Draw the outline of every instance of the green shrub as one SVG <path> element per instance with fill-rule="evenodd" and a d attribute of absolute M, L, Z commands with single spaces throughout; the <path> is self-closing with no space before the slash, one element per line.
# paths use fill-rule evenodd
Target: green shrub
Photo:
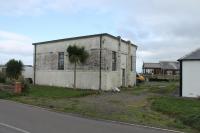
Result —
<path fill-rule="evenodd" d="M 29 82 L 25 81 L 23 84 L 23 87 L 22 92 L 25 93 L 29 93 L 30 91 L 30 86 Z"/>
<path fill-rule="evenodd" d="M 18 80 L 20 83 L 21 81 L 22 87 L 22 93 L 29 93 L 30 91 L 30 86 L 29 82 L 25 79 L 24 78 L 23 76 L 20 76 Z"/>

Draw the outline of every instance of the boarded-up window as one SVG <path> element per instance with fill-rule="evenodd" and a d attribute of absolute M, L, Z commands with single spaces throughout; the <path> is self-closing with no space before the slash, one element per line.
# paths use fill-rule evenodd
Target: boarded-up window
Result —
<path fill-rule="evenodd" d="M 112 51 L 112 71 L 116 71 L 117 67 L 117 61 L 116 52 L 114 51 Z"/>
<path fill-rule="evenodd" d="M 59 52 L 58 55 L 58 70 L 64 70 L 64 52 Z"/>

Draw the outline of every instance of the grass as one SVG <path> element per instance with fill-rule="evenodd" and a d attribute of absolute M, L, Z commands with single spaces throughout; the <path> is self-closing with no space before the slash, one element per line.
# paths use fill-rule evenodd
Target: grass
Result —
<path fill-rule="evenodd" d="M 69 88 L 58 87 L 42 86 L 31 86 L 30 91 L 31 92 L 27 95 L 30 97 L 41 98 L 50 98 L 54 99 L 67 98 L 77 97 L 81 97 L 94 94 L 98 94 L 97 93 L 96 91 L 88 90 L 73 89 Z"/>
<path fill-rule="evenodd" d="M 196 129 L 200 131 L 200 101 L 192 99 L 187 99 L 171 97 L 167 96 L 169 97 L 162 97 L 154 98 L 152 105 L 152 109 L 162 113 L 166 114 L 171 117 L 175 118 L 179 120 L 184 124 Z"/>
<path fill-rule="evenodd" d="M 22 93 L 21 95 L 17 94 L 14 94 L 10 92 L 0 90 L 0 99 L 11 99 L 23 102 L 28 103 L 31 101 L 33 101 L 30 103 L 35 104 L 33 103 L 41 100 L 53 100 L 58 99 L 71 98 L 75 98 L 82 97 L 90 95 L 97 95 L 98 93 L 97 91 L 89 90 L 85 90 L 75 89 L 59 87 L 41 86 L 30 86 L 29 93 Z"/>
<path fill-rule="evenodd" d="M 12 100 L 28 104 L 50 108 L 61 111 L 63 111 L 65 107 L 66 106 L 70 108 L 72 108 L 70 102 L 74 102 L 74 101 L 70 99 L 75 98 L 85 97 L 89 95 L 98 95 L 99 93 L 99 92 L 91 90 L 84 90 L 68 88 L 51 86 L 40 86 L 36 85 L 38 86 L 30 86 L 30 88 L 29 93 L 26 93 L 19 96 L 11 97 L 8 99 Z"/>
<path fill-rule="evenodd" d="M 7 99 L 15 96 L 15 95 L 9 92 L 1 91 L 0 89 L 0 99 Z"/>
<path fill-rule="evenodd" d="M 135 88 L 130 88 L 122 89 L 121 93 L 104 92 L 98 93 L 100 92 L 89 90 L 76 90 L 68 88 L 57 87 L 41 86 L 31 86 L 29 93 L 25 95 L 15 96 L 10 96 L 10 94 L 0 92 L 0 97 L 24 103 L 52 109 L 53 110 L 69 113 L 73 113 L 88 117 L 104 119 L 120 121 L 131 123 L 135 123 L 159 127 L 164 128 L 168 128 L 192 133 L 198 132 L 199 118 L 199 101 L 195 100 L 189 100 L 180 98 L 176 98 L 172 97 L 176 91 L 178 86 L 178 82 L 147 82 L 149 83 L 144 83 L 134 87 Z M 186 114 L 198 114 L 190 116 Z"/>
<path fill-rule="evenodd" d="M 170 95 L 174 93 L 177 89 L 178 85 L 178 82 L 147 82 L 143 83 L 138 85 L 139 86 L 134 87 L 134 89 L 133 93 L 137 95 L 138 95 L 146 93 L 153 93 L 165 95 Z"/>

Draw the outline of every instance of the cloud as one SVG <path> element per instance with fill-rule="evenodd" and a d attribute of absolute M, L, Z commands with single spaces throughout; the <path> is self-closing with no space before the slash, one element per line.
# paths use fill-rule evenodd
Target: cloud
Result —
<path fill-rule="evenodd" d="M 0 37 L 1 41 L 3 39 L 13 40 L 22 41 L 26 40 L 27 41 L 31 41 L 31 39 L 29 37 L 22 35 L 10 32 L 2 31 L 0 29 Z"/>
<path fill-rule="evenodd" d="M 64 14 L 65 16 L 70 14 L 77 15 L 81 15 L 83 11 L 87 11 L 96 14 L 92 16 L 94 16 L 98 13 L 104 13 L 105 17 L 105 21 L 104 18 L 100 20 L 106 22 L 113 27 L 110 27 L 107 31 L 115 34 L 120 35 L 124 38 L 131 40 L 138 46 L 138 52 L 137 54 L 140 59 L 138 59 L 138 68 L 141 68 L 141 60 L 148 62 L 157 62 L 160 60 L 176 60 L 181 57 L 200 46 L 200 17 L 199 13 L 200 9 L 200 0 L 169 0 L 165 1 L 159 0 L 116 0 L 118 1 L 110 0 L 38 0 L 7 0 L 0 2 L 0 15 L 44 15 L 53 12 Z M 28 46 L 24 42 L 30 43 L 30 40 L 24 36 L 13 35 L 6 33 L 0 33 L 0 45 L 5 44 L 10 44 L 10 46 L 1 46 L 0 48 L 3 49 L 1 52 L 8 53 L 11 46 L 16 50 L 18 45 Z M 88 23 L 91 23 L 90 20 L 95 18 L 87 16 L 88 20 L 87 19 Z M 20 53 L 28 54 L 25 49 L 30 49 L 26 48 Z M 111 19 L 106 21 L 106 17 Z M 16 52 L 18 55 L 20 52 Z M 102 28 L 103 27 L 100 23 L 98 29 L 100 24 Z"/>
<path fill-rule="evenodd" d="M 13 15 L 11 16 L 20 15 L 29 15 L 27 14 L 31 15 L 38 14 L 42 13 L 44 2 L 43 0 L 7 0 L 5 1 L 1 1 L 0 4 L 0 14 L 3 15 Z"/>
<path fill-rule="evenodd" d="M 79 1 L 75 0 L 7 0 L 5 1 L 1 1 L 0 4 L 0 14 L 3 15 L 20 15 L 18 16 L 28 15 L 32 16 L 33 15 L 42 15 L 47 13 L 51 11 L 61 12 L 66 14 L 73 13 L 81 12 L 81 11 L 89 9 L 91 10 L 95 10 L 99 12 L 104 12 L 108 9 L 106 9 L 110 4 L 114 2 L 114 0 L 77 0 Z"/>
<path fill-rule="evenodd" d="M 114 1 L 112 0 L 94 0 L 96 1 L 92 0 L 78 0 L 80 1 L 74 0 L 55 0 L 57 1 L 52 0 L 46 3 L 49 3 L 47 4 L 47 8 L 52 10 L 63 11 L 75 12 L 83 10 L 91 9 L 96 10 L 100 10 L 100 9 L 104 10 L 106 6 L 107 8 L 109 4 L 110 3 Z M 105 7 L 103 8 L 100 7 Z"/>
<path fill-rule="evenodd" d="M 5 63 L 10 59 L 14 58 L 23 60 L 24 61 L 25 59 L 25 63 L 32 64 L 32 60 L 33 48 L 31 44 L 32 43 L 32 39 L 26 36 L 10 32 L 4 31 L 0 31 L 0 58 L 1 56 L 0 62 L 1 64 Z"/>
<path fill-rule="evenodd" d="M 198 14 L 200 10 L 199 8 L 200 4 L 200 0 L 190 0 L 192 1 L 184 0 L 175 0 L 177 1 L 171 0 L 166 1 L 154 0 L 148 0 L 148 5 L 146 0 L 136 0 L 130 1 L 127 5 L 126 10 L 123 14 L 124 16 L 119 19 L 118 30 L 117 28 L 118 33 L 127 38 L 134 41 L 135 44 L 139 46 L 138 51 L 138 56 L 141 58 L 137 60 L 139 63 L 138 70 L 141 71 L 141 59 L 145 62 L 157 62 L 160 60 L 176 60 L 193 50 L 200 47 L 200 17 Z"/>

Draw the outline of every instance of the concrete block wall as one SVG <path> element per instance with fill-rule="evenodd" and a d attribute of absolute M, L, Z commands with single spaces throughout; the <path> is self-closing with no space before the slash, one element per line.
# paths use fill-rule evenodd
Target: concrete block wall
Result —
<path fill-rule="evenodd" d="M 110 65 L 109 70 L 107 74 L 107 88 L 112 88 L 110 87 L 116 86 L 117 87 L 122 86 L 122 69 L 125 69 L 126 71 L 126 87 L 130 86 L 134 86 L 136 83 L 136 52 L 137 48 L 130 43 L 126 43 L 120 40 L 122 39 L 118 38 L 118 40 L 106 36 L 103 38 L 104 40 L 103 48 L 108 49 L 109 53 L 110 56 L 107 56 L 109 67 Z M 116 51 L 117 53 L 117 71 L 112 71 L 112 51 Z M 133 71 L 131 71 L 131 55 L 133 58 Z"/>
<path fill-rule="evenodd" d="M 46 70 L 40 70 L 36 72 L 36 84 L 43 85 L 55 86 L 66 87 L 71 87 L 72 89 L 73 85 L 74 81 L 73 82 L 74 76 L 73 78 L 74 74 L 73 71 L 55 70 L 56 71 Z M 90 71 L 92 72 L 79 71 L 78 69 L 77 74 L 77 88 L 86 89 L 91 89 L 98 90 L 99 88 L 99 74 L 98 72 Z"/>
<path fill-rule="evenodd" d="M 73 87 L 73 75 L 74 65 L 69 62 L 66 50 L 69 45 L 73 45 L 84 46 L 89 53 L 89 57 L 85 64 L 79 64 L 77 67 L 77 87 L 85 89 L 95 89 L 95 90 L 99 89 L 99 83 L 100 49 L 100 36 L 95 36 L 95 37 L 76 39 L 78 40 L 71 40 L 52 42 L 47 43 L 39 45 L 36 45 L 36 67 L 35 78 L 36 84 L 47 85 L 59 86 L 68 87 Z M 115 39 L 108 36 L 102 36 L 102 43 L 101 66 L 102 76 L 101 80 L 103 85 L 101 85 L 103 90 L 107 90 L 111 89 L 115 87 L 120 87 L 122 84 L 122 68 L 126 69 L 126 86 L 130 85 L 133 86 L 136 82 L 135 78 L 136 74 L 136 71 L 130 71 L 130 56 L 136 56 L 136 47 L 130 44 L 124 42 L 119 39 Z M 65 57 L 65 65 L 64 70 L 58 70 L 58 52 L 64 52 L 66 56 Z M 117 54 L 117 71 L 112 71 L 112 51 L 115 51 Z"/>

